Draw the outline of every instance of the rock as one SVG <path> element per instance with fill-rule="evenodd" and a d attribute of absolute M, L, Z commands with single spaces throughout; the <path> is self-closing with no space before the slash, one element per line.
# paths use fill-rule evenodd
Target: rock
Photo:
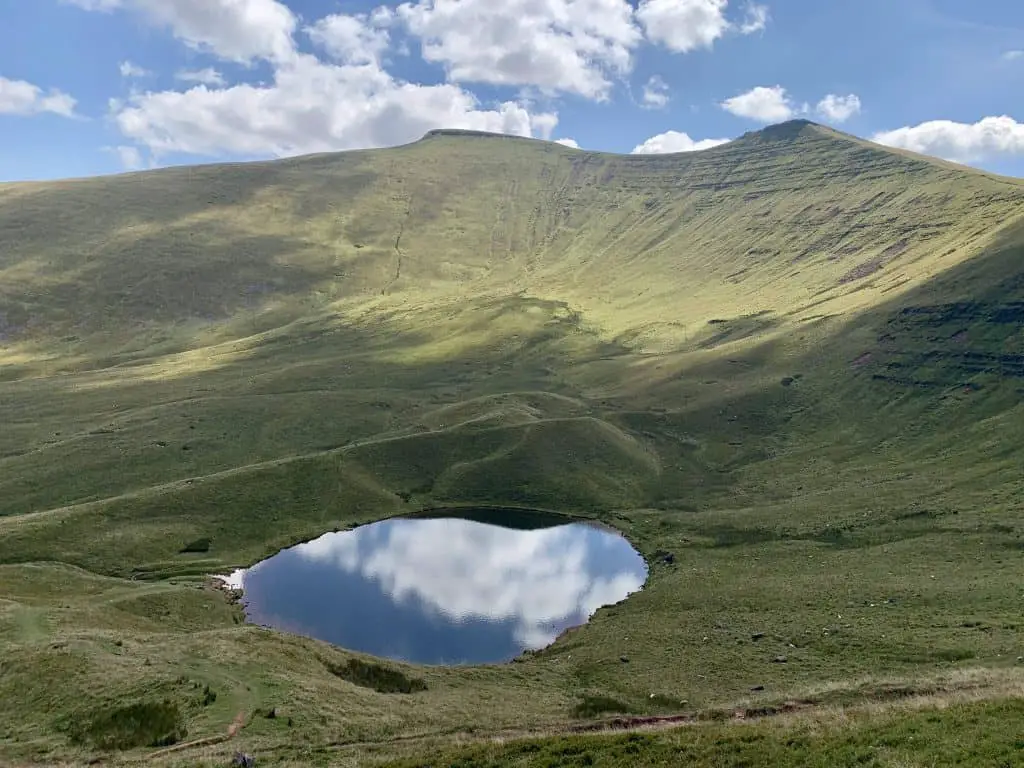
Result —
<path fill-rule="evenodd" d="M 233 758 L 232 765 L 238 768 L 254 768 L 255 764 L 255 758 L 247 753 L 240 752 L 236 752 Z"/>
<path fill-rule="evenodd" d="M 766 632 L 756 632 L 751 635 L 751 639 L 756 642 L 762 639 L 766 636 Z"/>
<path fill-rule="evenodd" d="M 265 715 L 266 719 L 274 719 L 277 717 L 276 708 L 271 708 L 267 714 Z"/>
<path fill-rule="evenodd" d="M 629 663 L 629 658 L 626 656 L 620 656 L 620 662 L 625 663 Z"/>
<path fill-rule="evenodd" d="M 788 662 L 788 657 L 780 655 L 775 657 L 771 662 L 775 663 L 783 664 Z"/>
<path fill-rule="evenodd" d="M 766 686 L 760 685 L 750 688 L 751 692 L 757 692 L 764 691 Z"/>

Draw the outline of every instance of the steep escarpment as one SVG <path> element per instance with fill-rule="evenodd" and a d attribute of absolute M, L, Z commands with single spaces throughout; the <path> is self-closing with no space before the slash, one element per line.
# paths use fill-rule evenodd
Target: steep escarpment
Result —
<path fill-rule="evenodd" d="M 0 261 L 0 332 L 23 355 L 139 354 L 174 351 L 279 328 L 298 319 L 380 305 L 391 306 L 520 293 L 567 303 L 607 336 L 670 346 L 711 319 L 769 311 L 794 316 L 868 306 L 895 291 L 905 290 L 979 252 L 994 232 L 1020 213 L 1024 192 L 1021 184 L 881 148 L 807 122 L 794 121 L 703 152 L 658 156 L 621 156 L 575 151 L 540 141 L 438 131 L 407 147 L 297 158 L 278 162 L 178 168 L 113 177 L 0 187 L 0 227 L 6 246 Z"/>

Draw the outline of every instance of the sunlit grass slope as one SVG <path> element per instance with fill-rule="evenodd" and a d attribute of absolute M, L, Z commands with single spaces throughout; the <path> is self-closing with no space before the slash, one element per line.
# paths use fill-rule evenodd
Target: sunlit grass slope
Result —
<path fill-rule="evenodd" d="M 972 733 L 998 729 L 1019 671 L 1024 417 L 1024 183 L 882 148 L 801 120 L 769 128 L 705 152 L 649 157 L 580 152 L 540 141 L 441 131 L 405 147 L 258 163 L 180 168 L 103 178 L 0 186 L 0 760 L 86 760 L 100 753 L 141 761 L 160 743 L 223 735 L 241 711 L 248 723 L 234 741 L 157 755 L 156 764 L 222 764 L 239 745 L 262 756 L 260 765 L 401 760 L 458 740 L 562 730 L 582 720 L 622 714 L 714 716 L 733 707 L 868 706 L 896 684 L 910 696 L 975 690 Z M 544 650 L 505 667 L 442 670 L 389 666 L 427 685 L 412 695 L 381 693 L 336 675 L 352 655 L 319 643 L 247 626 L 206 579 L 323 532 L 417 510 L 473 505 L 520 506 L 593 517 L 623 530 L 652 565 L 646 589 Z M 558 741 L 450 752 L 452 760 L 539 760 L 607 748 L 608 765 L 623 763 L 633 741 Z M 864 740 L 894 738 L 900 727 L 883 718 L 806 739 L 810 756 L 861 756 Z M 715 762 L 734 726 L 640 742 L 651 764 L 676 753 Z M 738 729 L 734 738 L 779 750 L 787 731 Z M 1013 746 L 979 735 L 994 760 Z M 930 715 L 906 714 L 908 727 L 931 729 Z"/>

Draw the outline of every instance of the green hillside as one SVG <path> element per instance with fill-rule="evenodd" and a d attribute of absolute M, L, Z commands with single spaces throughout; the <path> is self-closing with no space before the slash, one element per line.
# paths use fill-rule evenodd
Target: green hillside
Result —
<path fill-rule="evenodd" d="M 409 146 L 244 164 L 199 166 L 49 183 L 0 185 L 0 761 L 84 761 L 99 753 L 152 764 L 222 765 L 242 746 L 270 765 L 353 764 L 409 759 L 468 740 L 547 734 L 611 716 L 673 716 L 720 723 L 697 739 L 728 740 L 727 712 L 776 712 L 787 700 L 805 702 L 782 729 L 842 706 L 880 720 L 816 737 L 821 756 L 851 755 L 915 711 L 963 701 L 1002 760 L 999 719 L 1024 687 L 1020 584 L 1024 531 L 1024 183 L 889 149 L 798 120 L 701 152 L 647 157 L 589 153 L 535 140 L 453 131 L 434 132 Z M 501 667 L 405 670 L 428 686 L 410 697 L 374 692 L 330 673 L 352 655 L 326 645 L 249 626 L 207 579 L 324 532 L 423 508 L 511 505 L 595 517 L 622 530 L 652 565 L 644 590 L 529 658 Z M 221 736 L 241 712 L 247 723 L 234 740 L 151 756 L 153 742 Z M 716 757 L 680 734 L 651 741 L 650 764 L 670 753 Z M 539 765 L 569 743 L 553 740 L 530 759 L 515 751 L 464 757 Z M 767 725 L 757 738 L 786 741 L 788 732 Z"/>

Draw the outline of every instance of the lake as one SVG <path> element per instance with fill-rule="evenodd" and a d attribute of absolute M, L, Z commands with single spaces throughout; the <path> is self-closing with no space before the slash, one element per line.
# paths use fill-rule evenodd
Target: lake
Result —
<path fill-rule="evenodd" d="M 505 662 L 528 650 L 549 646 L 563 630 L 583 624 L 600 606 L 614 604 L 642 587 L 647 575 L 646 563 L 623 536 L 597 525 L 560 520 L 549 515 L 487 511 L 458 517 L 397 517 L 343 532 L 331 533 L 283 551 L 226 579 L 230 586 L 243 590 L 242 600 L 248 621 L 325 641 L 347 649 L 414 663 L 451 665 Z"/>

